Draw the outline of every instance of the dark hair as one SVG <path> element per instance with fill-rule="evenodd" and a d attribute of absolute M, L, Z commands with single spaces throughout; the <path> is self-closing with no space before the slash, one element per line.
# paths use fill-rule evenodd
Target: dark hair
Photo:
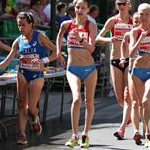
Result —
<path fill-rule="evenodd" d="M 62 9 L 66 7 L 67 6 L 66 3 L 60 2 L 57 4 L 57 11 L 60 12 L 61 10 Z"/>
<path fill-rule="evenodd" d="M 29 24 L 32 23 L 34 26 L 34 15 L 30 12 L 22 12 L 18 13 L 18 14 L 16 18 L 16 20 L 21 19 L 26 19 Z"/>
<path fill-rule="evenodd" d="M 96 10 L 98 10 L 98 6 L 94 4 L 93 3 L 90 7 L 89 13 L 91 13 Z"/>
<path fill-rule="evenodd" d="M 91 4 L 90 1 L 91 0 L 82 0 L 87 3 L 88 7 L 89 8 Z M 78 1 L 79 0 L 77 0 L 75 2 L 75 6 Z"/>
<path fill-rule="evenodd" d="M 40 2 L 40 0 L 31 0 L 30 2 L 30 6 L 31 8 L 35 5 L 39 4 Z"/>

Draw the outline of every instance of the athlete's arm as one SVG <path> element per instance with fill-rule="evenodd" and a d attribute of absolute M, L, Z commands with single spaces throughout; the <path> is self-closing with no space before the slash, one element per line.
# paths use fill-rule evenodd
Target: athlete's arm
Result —
<path fill-rule="evenodd" d="M 121 58 L 124 58 L 125 57 L 125 53 L 128 49 L 129 51 L 129 44 L 130 32 L 126 32 L 122 41 L 121 46 Z"/>
<path fill-rule="evenodd" d="M 2 49 L 7 51 L 10 52 L 11 51 L 11 47 L 5 44 L 1 41 L 0 42 L 0 48 L 2 48 Z"/>
<path fill-rule="evenodd" d="M 16 54 L 18 49 L 18 39 L 17 39 L 13 42 L 11 50 L 7 57 L 6 57 L 4 61 L 0 62 L 0 68 L 4 68 L 9 64 Z"/>
<path fill-rule="evenodd" d="M 137 41 L 137 32 L 138 34 L 137 28 L 133 28 L 130 33 L 130 41 L 129 48 L 130 54 L 129 54 L 132 58 L 132 56 L 135 52 L 137 49 L 139 44 L 144 37 L 146 37 L 147 32 L 142 32 L 139 38 L 138 39 Z"/>
<path fill-rule="evenodd" d="M 52 51 L 51 55 L 48 57 L 50 62 L 56 59 L 56 47 L 48 38 L 48 37 L 42 34 L 39 34 L 38 36 L 38 40 L 40 43 L 40 44 L 44 46 L 47 50 Z"/>
<path fill-rule="evenodd" d="M 68 27 L 71 22 L 71 20 L 67 21 L 64 21 L 61 25 L 61 26 L 57 35 L 56 41 L 57 51 L 57 57 L 59 60 L 62 67 L 66 66 L 65 65 L 65 61 L 61 53 L 62 44 L 64 33 L 67 32 Z"/>
<path fill-rule="evenodd" d="M 95 25 L 95 24 L 90 22 L 89 27 L 89 33 L 90 31 L 89 36 L 89 41 L 87 42 L 83 40 L 80 44 L 85 47 L 85 49 L 89 50 L 91 54 L 95 49 L 95 42 L 97 30 L 97 25 Z M 80 42 L 82 39 L 79 39 Z"/>
<path fill-rule="evenodd" d="M 113 40 L 113 37 L 104 37 L 104 35 L 105 35 L 107 31 L 111 30 L 114 24 L 114 17 L 111 17 L 111 18 L 107 20 L 104 26 L 98 35 L 96 39 L 96 42 L 113 42 L 114 38 Z"/>

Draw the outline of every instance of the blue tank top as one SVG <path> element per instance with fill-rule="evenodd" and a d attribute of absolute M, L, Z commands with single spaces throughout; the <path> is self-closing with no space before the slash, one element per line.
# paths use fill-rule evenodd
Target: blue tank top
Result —
<path fill-rule="evenodd" d="M 32 60 L 36 58 L 39 59 L 41 59 L 47 56 L 47 52 L 45 48 L 45 47 L 42 46 L 38 41 L 38 36 L 40 32 L 36 31 L 34 31 L 33 34 L 31 41 L 27 42 L 25 42 L 22 35 L 21 34 L 18 38 L 19 51 L 20 57 L 20 68 L 31 69 L 37 68 L 38 66 L 33 65 Z"/>

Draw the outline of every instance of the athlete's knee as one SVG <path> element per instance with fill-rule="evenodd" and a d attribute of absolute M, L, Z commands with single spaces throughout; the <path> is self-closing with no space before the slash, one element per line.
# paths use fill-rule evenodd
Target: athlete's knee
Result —
<path fill-rule="evenodd" d="M 132 101 L 132 108 L 133 108 L 136 109 L 134 108 L 138 109 L 139 106 L 137 101 Z"/>
<path fill-rule="evenodd" d="M 28 110 L 30 114 L 34 114 L 35 112 L 36 110 L 37 112 L 37 105 L 33 106 L 29 105 Z"/>
<path fill-rule="evenodd" d="M 72 104 L 75 105 L 81 105 L 81 98 L 77 97 L 79 98 L 74 98 Z"/>
<path fill-rule="evenodd" d="M 91 109 L 93 109 L 94 105 L 94 103 L 92 99 L 85 99 L 85 107 Z"/>
<path fill-rule="evenodd" d="M 122 107 L 124 103 L 124 98 L 120 96 L 115 97 L 117 98 L 117 101 Z"/>
<path fill-rule="evenodd" d="M 18 109 L 24 111 L 26 111 L 28 108 L 27 104 L 19 102 L 18 105 Z"/>
<path fill-rule="evenodd" d="M 150 99 L 147 97 L 143 97 L 142 104 L 143 107 L 145 108 L 150 106 Z"/>

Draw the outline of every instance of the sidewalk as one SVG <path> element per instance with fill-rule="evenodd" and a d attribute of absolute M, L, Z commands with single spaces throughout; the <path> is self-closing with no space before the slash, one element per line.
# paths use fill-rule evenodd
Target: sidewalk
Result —
<path fill-rule="evenodd" d="M 71 97 L 71 93 L 66 91 L 65 95 L 65 99 L 63 115 L 63 119 L 61 122 L 59 119 L 59 113 L 61 92 L 53 92 L 51 93 L 50 94 L 50 98 L 48 106 L 47 122 L 44 124 L 42 124 L 43 128 L 43 132 L 41 136 L 40 137 L 36 137 L 32 132 L 28 132 L 28 134 L 29 142 L 27 146 L 18 146 L 16 143 L 15 136 L 12 131 L 6 142 L 1 142 L 0 145 L 0 150 L 66 150 L 71 149 L 64 145 L 66 141 L 70 138 L 71 134 L 70 115 Z M 139 146 L 135 145 L 135 144 L 132 138 L 133 134 L 133 132 L 132 125 L 129 125 L 126 130 L 125 136 L 125 140 L 119 141 L 113 136 L 113 134 L 118 128 L 121 121 L 122 116 L 122 112 L 114 97 L 112 98 L 107 98 L 103 99 L 99 98 L 95 98 L 95 112 L 91 129 L 89 133 L 90 141 L 91 144 L 89 150 L 144 150 L 144 146 L 143 145 Z M 81 116 L 80 121 L 79 134 L 81 134 L 83 128 L 84 114 L 84 105 L 82 105 L 81 110 Z M 80 149 L 79 145 L 72 149 L 74 150 L 78 150 Z M 140 123 L 140 130 L 142 134 L 142 126 Z"/>

